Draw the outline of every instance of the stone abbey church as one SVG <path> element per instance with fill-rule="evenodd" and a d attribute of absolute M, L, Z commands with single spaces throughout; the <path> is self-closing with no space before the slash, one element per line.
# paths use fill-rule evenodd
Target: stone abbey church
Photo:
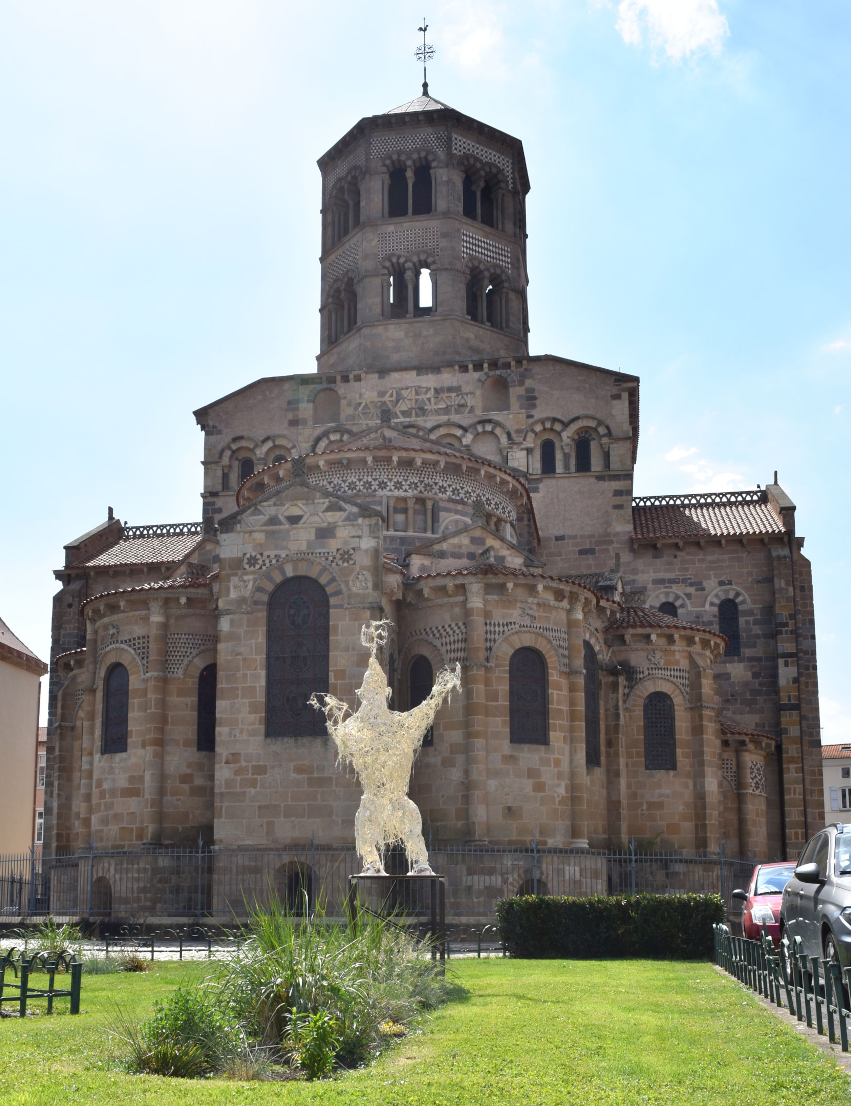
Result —
<path fill-rule="evenodd" d="M 319 161 L 322 193 L 320 337 L 317 370 L 258 379 L 194 412 L 204 435 L 202 522 L 137 526 L 110 517 L 67 545 L 53 607 L 46 852 L 206 843 L 220 847 L 349 842 L 361 790 L 338 765 L 321 716 L 306 703 L 312 691 L 328 691 L 352 704 L 368 658 L 359 631 L 368 619 L 390 618 L 396 627 L 383 659 L 397 710 L 422 702 L 441 666 L 461 662 L 463 691 L 441 710 L 415 764 L 411 792 L 433 841 L 605 847 L 645 838 L 691 855 L 706 850 L 767 858 L 794 854 L 824 818 L 811 571 L 795 529 L 795 506 L 776 481 L 754 491 L 633 497 L 640 424 L 638 377 L 528 350 L 526 164 L 520 140 L 429 97 L 358 121 Z"/>

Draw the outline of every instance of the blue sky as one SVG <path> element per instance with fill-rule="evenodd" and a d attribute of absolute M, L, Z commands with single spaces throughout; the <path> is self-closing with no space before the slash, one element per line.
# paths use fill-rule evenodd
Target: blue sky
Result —
<path fill-rule="evenodd" d="M 297 5 L 263 0 L 0 0 L 0 360 L 6 500 L 0 549 L 0 614 L 36 653 L 48 655 L 50 604 L 63 544 L 104 518 L 108 504 L 133 524 L 200 518 L 201 438 L 191 410 L 262 375 L 312 371 L 318 343 L 319 155 L 361 117 L 386 110 L 417 93 L 420 74 L 413 57 L 422 10 L 399 3 Z M 523 138 L 529 169 L 530 350 L 560 354 L 642 376 L 642 426 L 636 493 L 751 487 L 770 481 L 773 469 L 798 506 L 798 526 L 814 564 L 824 740 L 851 739 L 851 714 L 844 663 L 851 609 L 848 573 L 849 509 L 841 498 L 851 396 L 851 208 L 848 201 L 851 8 L 845 0 L 526 0 L 525 4 L 450 0 L 426 8 L 437 56 L 430 72 L 431 91 L 441 100 Z"/>

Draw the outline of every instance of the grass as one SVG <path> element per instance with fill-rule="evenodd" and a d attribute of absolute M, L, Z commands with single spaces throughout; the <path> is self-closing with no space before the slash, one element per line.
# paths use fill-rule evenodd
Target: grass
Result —
<path fill-rule="evenodd" d="M 321 1106 L 580 1106 L 699 1106 L 737 1101 L 762 1106 L 831 1106 L 849 1102 L 849 1080 L 830 1060 L 763 1008 L 756 999 L 706 964 L 638 961 L 607 962 L 482 960 L 454 962 L 452 971 L 469 996 L 439 1010 L 423 1032 L 404 1039 L 369 1068 L 319 1083 L 239 1083 L 215 1080 L 191 1081 L 125 1074 L 116 1060 L 117 1045 L 104 1033 L 118 1002 L 128 1011 L 147 1017 L 153 1000 L 201 977 L 205 966 L 191 963 L 162 965 L 143 975 L 114 974 L 84 978 L 82 1015 L 0 1020 L 0 1103 L 22 1106 L 61 1106 L 83 1101 L 87 1106 L 265 1104 Z"/>

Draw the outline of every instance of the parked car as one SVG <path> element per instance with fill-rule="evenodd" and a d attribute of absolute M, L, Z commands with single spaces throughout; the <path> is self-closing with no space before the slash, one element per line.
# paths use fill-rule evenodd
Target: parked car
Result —
<path fill-rule="evenodd" d="M 743 902 L 741 921 L 742 936 L 751 939 L 759 939 L 764 924 L 776 947 L 779 943 L 780 931 L 779 918 L 783 891 L 795 868 L 795 862 L 777 862 L 755 866 L 747 890 L 737 889 L 732 892 L 732 898 Z"/>
<path fill-rule="evenodd" d="M 844 967 L 851 965 L 851 825 L 836 823 L 827 827 L 808 841 L 783 892 L 780 914 L 781 935 L 785 934 L 792 938 L 801 936 L 805 955 L 831 959 Z"/>

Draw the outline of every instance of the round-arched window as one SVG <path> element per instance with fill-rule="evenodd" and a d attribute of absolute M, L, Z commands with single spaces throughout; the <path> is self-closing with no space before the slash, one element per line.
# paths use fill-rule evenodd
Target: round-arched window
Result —
<path fill-rule="evenodd" d="M 548 728 L 548 702 L 546 662 L 542 654 L 533 648 L 523 647 L 512 652 L 509 664 L 510 743 L 549 745 Z"/>
<path fill-rule="evenodd" d="M 675 603 L 671 601 L 665 601 L 659 605 L 658 609 L 660 613 L 676 618 L 679 618 L 679 612 Z"/>
<path fill-rule="evenodd" d="M 122 663 L 115 663 L 108 669 L 104 682 L 103 705 L 102 754 L 122 753 L 127 751 L 128 741 L 129 691 L 129 674 L 127 669 Z"/>
<path fill-rule="evenodd" d="M 413 709 L 423 703 L 431 693 L 433 686 L 433 668 L 429 659 L 423 655 L 418 655 L 412 660 L 409 671 L 409 709 Z M 422 746 L 434 746 L 434 727 L 431 726 L 422 740 Z"/>
<path fill-rule="evenodd" d="M 591 472 L 591 443 L 590 439 L 584 438 L 578 438 L 575 445 L 576 472 Z"/>
<path fill-rule="evenodd" d="M 205 666 L 199 675 L 197 693 L 196 747 L 197 751 L 215 751 L 217 663 L 212 663 Z"/>
<path fill-rule="evenodd" d="M 599 686 L 599 665 L 596 653 L 591 644 L 587 641 L 583 643 L 584 665 L 584 691 L 586 767 L 601 767 L 601 761 Z"/>
<path fill-rule="evenodd" d="M 672 698 L 664 692 L 652 692 L 644 699 L 643 714 L 645 770 L 676 770 L 677 765 L 675 725 L 675 710 Z"/>
<path fill-rule="evenodd" d="M 553 474 L 557 472 L 556 463 L 556 447 L 555 442 L 551 439 L 545 439 L 541 444 L 540 452 L 541 468 L 541 474 Z"/>
<path fill-rule="evenodd" d="M 284 581 L 271 594 L 268 604 L 267 629 L 267 656 L 266 733 L 267 737 L 318 736 L 327 733 L 322 713 L 309 705 L 308 701 L 313 692 L 327 692 L 329 687 L 329 665 L 330 621 L 328 596 L 324 588 L 312 578 L 297 576 Z"/>
<path fill-rule="evenodd" d="M 241 483 L 253 475 L 255 471 L 255 463 L 253 458 L 245 457 L 239 460 L 239 482 Z"/>
<path fill-rule="evenodd" d="M 727 639 L 727 645 L 724 656 L 741 656 L 739 606 L 735 599 L 729 598 L 721 601 L 718 608 L 719 630 Z"/>

